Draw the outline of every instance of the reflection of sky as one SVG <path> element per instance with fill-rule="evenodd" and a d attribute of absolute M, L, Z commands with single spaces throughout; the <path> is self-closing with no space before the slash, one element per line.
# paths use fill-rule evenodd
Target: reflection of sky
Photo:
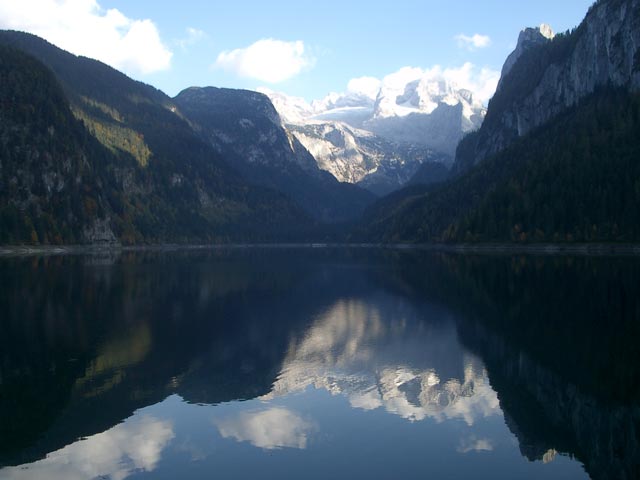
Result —
<path fill-rule="evenodd" d="M 470 435 L 470 436 L 466 438 L 462 438 L 458 447 L 457 451 L 461 453 L 468 453 L 473 451 L 477 452 L 488 451 L 493 451 L 493 446 L 492 441 L 486 438 L 478 438 L 474 435 Z"/>
<path fill-rule="evenodd" d="M 301 417 L 288 409 L 281 407 L 275 407 L 261 411 L 243 412 L 239 414 L 213 421 L 223 438 L 232 438 L 238 441 L 246 441 L 257 447 L 265 449 L 273 449 L 285 447 L 302 449 L 306 448 L 309 434 L 314 428 L 313 423 Z"/>
<path fill-rule="evenodd" d="M 305 390 L 309 386 L 346 396 L 353 407 L 368 410 L 383 408 L 388 412 L 413 421 L 431 418 L 437 421 L 459 417 L 471 426 L 476 419 L 501 413 L 497 396 L 489 384 L 483 366 L 478 359 L 461 349 L 452 322 L 443 322 L 432 328 L 417 320 L 415 312 L 393 305 L 394 311 L 403 312 L 389 321 L 383 310 L 374 304 L 354 300 L 339 302 L 319 317 L 303 338 L 292 342 L 279 376 L 266 400 Z"/>
<path fill-rule="evenodd" d="M 155 469 L 161 457 L 162 452 L 175 435 L 170 421 L 161 421 L 149 415 L 133 416 L 130 420 L 104 432 L 76 442 L 50 454 L 44 459 L 26 466 L 10 467 L 0 470 L 0 480 L 31 480 L 37 478 L 52 480 L 75 480 L 99 478 L 109 478 L 113 480 L 122 480 L 135 472 L 144 471 L 150 472 Z"/>
<path fill-rule="evenodd" d="M 516 442 L 504 423 L 496 394 L 490 387 L 482 362 L 459 344 L 455 323 L 440 311 L 418 311 L 409 303 L 385 295 L 374 300 L 341 300 L 315 318 L 311 327 L 298 338 L 292 338 L 278 376 L 268 394 L 252 400 L 211 405 L 189 404 L 175 394 L 155 405 L 144 408 L 120 425 L 65 447 L 30 465 L 0 469 L 0 480 L 24 480 L 36 478 L 74 480 L 100 478 L 119 480 L 149 472 L 172 479 L 177 471 L 181 478 L 256 478 L 267 475 L 276 478 L 324 478 L 353 477 L 402 478 L 405 472 L 422 472 L 425 478 L 451 478 L 452 472 L 460 472 L 460 478 L 469 478 L 482 469 L 500 470 L 505 478 L 545 478 L 546 471 L 534 470 L 520 455 Z M 86 375 L 88 380 L 75 386 L 92 393 L 92 375 L 107 373 L 146 355 L 145 342 L 137 342 L 135 356 L 119 354 L 120 348 L 105 349 Z M 562 458 L 548 466 L 563 474 L 556 478 L 583 478 L 578 465 Z M 548 451 L 544 462 L 553 460 L 556 452 Z M 100 382 L 98 393 L 106 390 Z"/>

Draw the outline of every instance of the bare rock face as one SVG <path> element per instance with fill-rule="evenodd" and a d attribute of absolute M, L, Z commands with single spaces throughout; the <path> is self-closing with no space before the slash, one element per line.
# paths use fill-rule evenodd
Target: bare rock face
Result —
<path fill-rule="evenodd" d="M 507 59 L 497 92 L 491 101 L 483 126 L 477 134 L 460 145 L 456 155 L 455 171 L 460 172 L 509 146 L 514 141 L 574 105 L 600 87 L 610 86 L 636 90 L 640 87 L 640 0 L 599 0 L 589 11 L 580 26 L 571 33 L 551 37 L 552 32 L 544 26 L 523 31 L 517 48 Z"/>
<path fill-rule="evenodd" d="M 532 28 L 526 28 L 521 31 L 518 40 L 517 45 L 513 52 L 508 56 L 503 66 L 501 73 L 501 77 L 497 88 L 500 88 L 504 79 L 524 52 L 538 45 L 544 44 L 553 39 L 555 35 L 551 27 L 547 24 L 543 24 L 538 27 Z"/>
<path fill-rule="evenodd" d="M 313 156 L 321 169 L 326 171 L 342 182 L 354 183 L 378 195 L 385 195 L 407 184 L 423 163 L 438 162 L 446 171 L 453 160 L 448 156 L 425 147 L 407 142 L 393 142 L 365 130 L 358 129 L 341 122 L 331 122 L 327 121 L 297 125 L 289 125 L 288 129 L 293 135 Z"/>

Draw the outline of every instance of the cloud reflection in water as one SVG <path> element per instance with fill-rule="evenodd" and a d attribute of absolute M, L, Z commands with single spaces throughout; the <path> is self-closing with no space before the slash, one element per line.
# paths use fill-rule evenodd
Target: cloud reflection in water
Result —
<path fill-rule="evenodd" d="M 304 419 L 288 409 L 280 407 L 275 407 L 263 411 L 243 412 L 234 416 L 220 419 L 213 420 L 223 438 L 232 438 L 240 442 L 246 441 L 257 447 L 269 450 L 287 447 L 289 448 L 306 449 L 309 435 L 315 428 L 312 422 Z"/>
<path fill-rule="evenodd" d="M 125 422 L 106 431 L 78 441 L 48 455 L 44 459 L 25 466 L 10 467 L 0 470 L 0 480 L 30 480 L 36 478 L 45 478 L 49 480 L 82 480 L 90 478 L 108 478 L 114 480 L 122 480 L 134 473 L 143 471 L 150 472 L 154 470 L 161 458 L 162 452 L 174 437 L 173 425 L 169 421 L 157 419 L 148 415 L 133 417 Z"/>

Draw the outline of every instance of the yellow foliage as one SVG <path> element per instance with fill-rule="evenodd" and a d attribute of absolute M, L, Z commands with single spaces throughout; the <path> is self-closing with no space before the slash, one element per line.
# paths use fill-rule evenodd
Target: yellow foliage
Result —
<path fill-rule="evenodd" d="M 107 123 L 96 118 L 90 115 L 84 110 L 73 106 L 72 111 L 75 117 L 81 120 L 92 135 L 101 143 L 106 147 L 115 153 L 119 150 L 131 154 L 137 161 L 143 167 L 147 165 L 152 153 L 149 147 L 144 141 L 143 135 L 129 128 L 113 123 Z M 123 122 L 118 112 L 108 107 L 97 102 L 89 103 L 89 99 L 85 99 L 85 102 L 103 111 L 112 118 L 118 122 Z"/>

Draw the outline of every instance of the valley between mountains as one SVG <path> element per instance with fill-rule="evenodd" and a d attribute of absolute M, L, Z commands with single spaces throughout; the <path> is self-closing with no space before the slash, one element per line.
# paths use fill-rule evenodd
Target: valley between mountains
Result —
<path fill-rule="evenodd" d="M 640 0 L 598 0 L 575 29 L 556 35 L 548 25 L 522 30 L 514 51 L 506 58 L 495 94 L 486 104 L 472 90 L 461 88 L 442 71 L 402 72 L 377 84 L 310 102 L 271 90 L 252 91 L 207 87 L 188 87 L 173 98 L 96 60 L 73 55 L 36 36 L 18 31 L 0 31 L 0 245 L 102 244 L 328 242 L 390 243 L 609 243 L 640 242 Z"/>

